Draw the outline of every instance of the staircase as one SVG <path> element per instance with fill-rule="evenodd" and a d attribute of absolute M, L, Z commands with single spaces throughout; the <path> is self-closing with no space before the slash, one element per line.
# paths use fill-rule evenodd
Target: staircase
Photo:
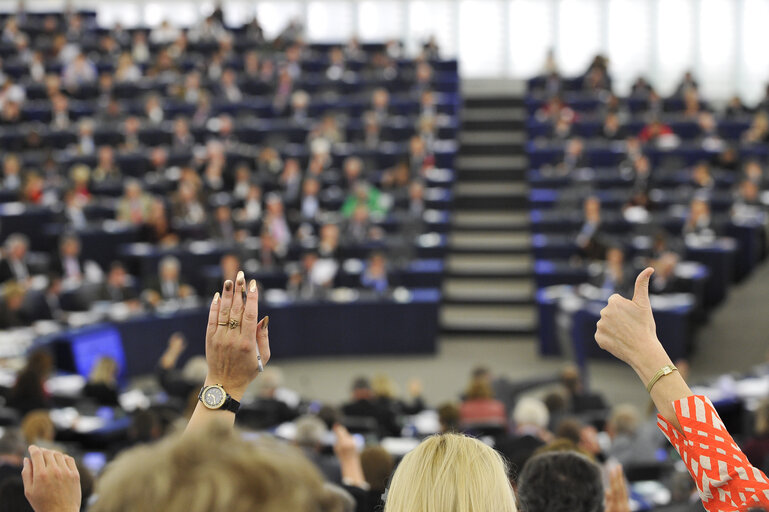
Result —
<path fill-rule="evenodd" d="M 528 220 L 527 160 L 525 154 L 526 129 L 523 96 L 512 93 L 497 94 L 488 93 L 466 95 L 462 118 L 463 122 L 460 138 L 460 148 L 456 164 L 458 177 L 454 191 L 455 196 L 443 292 L 444 300 L 440 316 L 441 331 L 445 336 L 493 336 L 497 337 L 528 336 L 534 333 L 536 317 L 534 305 L 533 266 Z"/>

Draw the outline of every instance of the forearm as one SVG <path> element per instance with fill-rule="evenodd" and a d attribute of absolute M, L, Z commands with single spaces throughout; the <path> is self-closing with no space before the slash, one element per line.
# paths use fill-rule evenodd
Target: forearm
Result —
<path fill-rule="evenodd" d="M 679 372 L 676 371 L 659 379 L 652 388 L 650 395 L 659 413 L 680 432 L 681 428 L 674 407 L 674 402 L 693 394 Z M 658 371 L 666 365 L 672 365 L 672 362 L 659 341 L 655 342 L 654 348 L 647 353 L 642 361 L 631 365 L 645 387 Z"/>
<path fill-rule="evenodd" d="M 369 486 L 366 482 L 361 463 L 358 453 L 339 457 L 341 475 L 344 483 L 347 485 L 363 488 L 367 488 Z"/>
<path fill-rule="evenodd" d="M 213 410 L 208 408 L 199 400 L 196 406 L 185 430 L 186 433 L 203 430 L 212 423 L 216 423 L 225 424 L 230 427 L 234 426 L 236 414 L 222 409 Z M 244 391 L 239 389 L 233 389 L 223 385 L 224 389 L 236 400 L 241 401 Z M 215 382 L 211 378 L 206 378 L 204 386 L 206 386 L 223 383 Z"/>

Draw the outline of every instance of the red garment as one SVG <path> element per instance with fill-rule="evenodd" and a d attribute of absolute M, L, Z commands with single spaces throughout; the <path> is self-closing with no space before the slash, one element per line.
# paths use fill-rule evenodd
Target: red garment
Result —
<path fill-rule="evenodd" d="M 506 424 L 506 416 L 504 404 L 498 400 L 492 399 L 476 399 L 463 402 L 460 407 L 460 422 L 464 425 L 482 424 L 487 425 L 502 425 Z"/>
<path fill-rule="evenodd" d="M 647 142 L 651 140 L 655 139 L 663 135 L 670 135 L 674 133 L 671 127 L 664 124 L 660 124 L 656 127 L 652 124 L 648 124 L 643 128 L 638 137 L 641 142 Z"/>
<path fill-rule="evenodd" d="M 677 451 L 686 465 L 698 488 L 704 506 L 710 512 L 728 512 L 743 511 L 750 507 L 769 507 L 769 482 L 764 474 L 750 464 L 747 458 L 731 437 L 710 401 L 705 396 L 691 396 L 674 402 L 675 413 L 683 431 L 680 432 L 661 416 L 658 416 L 658 426 Z"/>

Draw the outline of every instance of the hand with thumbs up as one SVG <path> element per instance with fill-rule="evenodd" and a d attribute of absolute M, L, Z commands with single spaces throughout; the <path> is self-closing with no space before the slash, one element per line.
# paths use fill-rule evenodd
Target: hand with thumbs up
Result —
<path fill-rule="evenodd" d="M 656 327 L 651 308 L 648 292 L 650 278 L 654 271 L 652 268 L 647 268 L 637 277 L 634 295 L 631 301 L 616 294 L 611 296 L 606 307 L 601 312 L 601 318 L 598 323 L 595 338 L 600 347 L 628 364 L 637 370 L 640 362 L 649 356 L 652 351 L 664 352 L 656 334 Z"/>
<path fill-rule="evenodd" d="M 649 282 L 654 269 L 647 268 L 637 276 L 633 299 L 629 300 L 615 294 L 610 297 L 608 304 L 601 312 L 601 318 L 598 322 L 595 338 L 600 347 L 625 362 L 633 368 L 643 383 L 647 385 L 662 367 L 673 364 L 656 335 L 656 327 L 649 298 Z M 661 414 L 677 428 L 680 428 L 672 405 L 673 401 L 692 395 L 680 373 L 676 372 L 659 381 L 651 391 L 651 397 Z"/>

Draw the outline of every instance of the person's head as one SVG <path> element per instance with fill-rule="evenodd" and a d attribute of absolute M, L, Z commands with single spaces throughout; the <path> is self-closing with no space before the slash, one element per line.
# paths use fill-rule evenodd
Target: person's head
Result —
<path fill-rule="evenodd" d="M 758 200 L 760 190 L 755 182 L 748 180 L 743 180 L 739 186 L 739 193 L 740 197 L 744 200 L 753 202 Z"/>
<path fill-rule="evenodd" d="M 370 485 L 372 491 L 378 492 L 382 492 L 387 488 L 387 484 L 394 467 L 394 461 L 392 456 L 385 449 L 380 446 L 369 446 L 364 448 L 360 455 L 362 468 L 366 482 Z"/>
<path fill-rule="evenodd" d="M 373 396 L 371 385 L 368 379 L 364 377 L 358 377 L 353 381 L 352 388 L 352 398 L 355 400 L 362 400 L 371 399 Z"/>
<path fill-rule="evenodd" d="M 623 249 L 619 247 L 613 246 L 606 249 L 606 260 L 608 265 L 613 266 L 623 266 L 625 257 Z"/>
<path fill-rule="evenodd" d="M 628 404 L 622 404 L 615 407 L 612 411 L 607 424 L 607 431 L 612 438 L 619 436 L 626 436 L 633 437 L 636 433 L 639 427 L 641 421 L 639 412 L 635 406 Z"/>
<path fill-rule="evenodd" d="M 578 368 L 573 365 L 569 365 L 562 370 L 560 376 L 561 383 L 571 395 L 579 394 L 582 390 L 582 385 L 581 376 Z"/>
<path fill-rule="evenodd" d="M 73 258 L 77 257 L 80 253 L 81 247 L 79 239 L 74 235 L 66 235 L 61 238 L 60 244 L 60 253 L 62 257 L 67 258 Z"/>
<path fill-rule="evenodd" d="M 5 428 L 0 439 L 0 461 L 16 465 L 21 465 L 27 449 L 27 444 L 21 431 L 13 428 Z"/>
<path fill-rule="evenodd" d="M 227 253 L 222 256 L 220 260 L 220 268 L 222 272 L 222 279 L 226 280 L 228 279 L 234 282 L 237 274 L 240 268 L 240 259 L 236 254 L 232 253 Z"/>
<path fill-rule="evenodd" d="M 404 457 L 393 475 L 387 495 L 384 512 L 438 511 L 471 512 L 516 512 L 513 492 L 508 479 L 504 461 L 496 451 L 476 439 L 456 434 L 442 434 L 428 438 Z"/>
<path fill-rule="evenodd" d="M 0 482 L 0 510 L 3 512 L 34 512 L 25 495 L 24 483 L 20 475 L 8 477 Z"/>
<path fill-rule="evenodd" d="M 189 383 L 198 383 L 202 384 L 204 381 L 208 372 L 208 366 L 204 356 L 193 356 L 185 364 L 182 371 L 182 376 L 185 381 Z"/>
<path fill-rule="evenodd" d="M 454 403 L 445 403 L 437 407 L 438 418 L 441 430 L 441 433 L 457 432 L 459 431 L 460 417 L 460 409 L 458 405 Z"/>
<path fill-rule="evenodd" d="M 107 277 L 107 283 L 111 286 L 115 286 L 120 287 L 124 286 L 126 282 L 127 274 L 125 268 L 121 263 L 116 261 L 111 264 Z"/>
<path fill-rule="evenodd" d="M 585 220 L 593 222 L 600 220 L 601 214 L 601 203 L 599 199 L 594 196 L 586 198 L 583 204 L 583 208 Z"/>
<path fill-rule="evenodd" d="M 28 238 L 22 234 L 15 233 L 11 235 L 6 239 L 5 246 L 5 253 L 8 258 L 15 260 L 20 260 L 25 257 L 29 246 Z"/>
<path fill-rule="evenodd" d="M 178 259 L 172 256 L 166 256 L 161 261 L 159 265 L 159 271 L 160 279 L 164 281 L 177 281 L 180 273 L 180 263 Z"/>
<path fill-rule="evenodd" d="M 52 443 L 55 437 L 55 427 L 47 410 L 33 410 L 25 415 L 21 423 L 21 432 L 27 444 Z"/>
<path fill-rule="evenodd" d="M 98 359 L 92 368 L 89 377 L 89 382 L 95 384 L 115 385 L 119 369 L 118 363 L 112 357 L 104 356 Z"/>
<path fill-rule="evenodd" d="M 21 285 L 11 280 L 2 287 L 2 307 L 15 312 L 21 310 L 26 296 L 25 288 Z"/>
<path fill-rule="evenodd" d="M 542 401 L 531 397 L 527 397 L 519 400 L 514 409 L 512 415 L 512 419 L 516 426 L 521 427 L 535 427 L 543 430 L 547 428 L 549 421 L 549 414 L 547 409 Z"/>
<path fill-rule="evenodd" d="M 371 381 L 371 387 L 375 396 L 379 398 L 384 398 L 393 399 L 397 397 L 397 387 L 392 378 L 384 374 L 376 374 Z"/>
<path fill-rule="evenodd" d="M 137 180 L 133 179 L 126 180 L 124 187 L 124 194 L 127 199 L 131 200 L 135 200 L 139 198 L 142 194 L 142 187 L 141 183 Z"/>
<path fill-rule="evenodd" d="M 319 450 L 321 447 L 328 433 L 328 429 L 326 425 L 318 416 L 308 414 L 300 417 L 295 421 L 296 432 L 294 441 L 297 446 L 313 450 Z"/>
<path fill-rule="evenodd" d="M 703 199 L 699 198 L 695 198 L 690 204 L 690 218 L 693 220 L 698 220 L 702 218 L 706 217 L 710 215 L 710 209 L 708 203 Z"/>
<path fill-rule="evenodd" d="M 526 462 L 517 480 L 518 506 L 522 512 L 604 512 L 604 494 L 600 468 L 584 455 L 571 451 L 554 451 L 535 455 Z"/>
<path fill-rule="evenodd" d="M 465 393 L 467 400 L 485 400 L 493 398 L 493 391 L 491 386 L 488 381 L 481 378 L 476 378 L 471 381 Z"/>
<path fill-rule="evenodd" d="M 98 481 L 95 492 L 98 497 L 89 510 L 96 512 L 125 512 L 137 510 L 162 510 L 166 512 L 205 512 L 211 510 L 226 510 L 230 512 L 249 512 L 255 510 L 262 512 L 342 512 L 342 506 L 337 496 L 328 491 L 318 470 L 295 448 L 265 440 L 254 443 L 243 440 L 239 433 L 223 425 L 217 424 L 200 432 L 167 438 L 153 445 L 140 446 L 123 453 L 107 468 Z"/>
<path fill-rule="evenodd" d="M 150 409 L 137 411 L 132 415 L 131 422 L 131 426 L 129 429 L 129 436 L 132 441 L 138 443 L 147 443 L 157 440 L 162 434 L 162 427 L 160 419 L 156 411 Z"/>

